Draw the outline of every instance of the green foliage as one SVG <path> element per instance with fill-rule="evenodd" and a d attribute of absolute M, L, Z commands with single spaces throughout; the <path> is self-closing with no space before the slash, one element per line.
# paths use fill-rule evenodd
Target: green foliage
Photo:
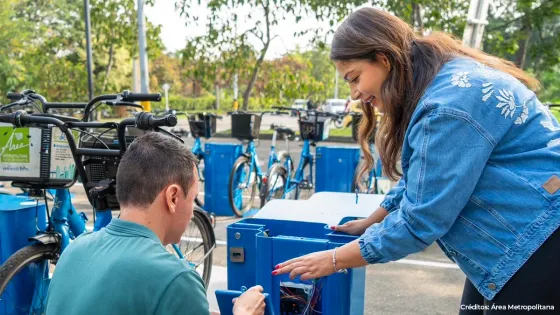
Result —
<path fill-rule="evenodd" d="M 5 95 L 8 91 L 32 88 L 52 101 L 85 101 L 87 97 L 87 78 L 86 67 L 84 9 L 82 1 L 32 0 L 0 0 L 0 5 L 3 9 L 0 13 L 0 47 L 3 53 L 0 57 L 0 101 L 6 102 Z M 93 69 L 95 94 L 112 93 L 130 87 L 131 83 L 132 58 L 137 54 L 137 27 L 134 0 L 91 0 L 91 29 L 93 53 Z M 160 28 L 146 22 L 149 57 L 155 59 L 164 47 L 159 37 Z"/>
<path fill-rule="evenodd" d="M 209 11 L 209 17 L 206 24 L 207 31 L 205 36 L 196 38 L 188 44 L 185 50 L 185 59 L 194 63 L 194 67 L 192 77 L 198 79 L 209 78 L 210 82 L 202 81 L 208 89 L 208 85 L 220 85 L 225 77 L 230 77 L 237 72 L 244 83 L 243 104 L 246 109 L 261 69 L 270 44 L 275 38 L 275 30 L 281 21 L 292 21 L 297 24 L 305 13 L 314 13 L 315 18 L 320 21 L 329 20 L 332 28 L 334 21 L 347 15 L 353 7 L 362 3 L 356 0 L 339 1 L 327 0 L 210 0 L 206 5 Z M 190 14 L 193 5 L 200 4 L 199 0 L 178 0 L 176 5 L 181 9 L 181 14 L 186 18 L 187 24 L 198 23 L 198 17 Z M 256 54 L 251 54 L 254 50 L 247 43 L 250 37 L 257 39 L 263 46 L 256 48 Z M 313 31 L 317 35 L 325 31 L 318 28 L 311 28 L 296 32 L 294 36 L 302 35 Z M 249 24 L 249 28 L 242 30 L 238 29 L 240 18 Z M 249 73 L 243 70 L 250 69 Z"/>

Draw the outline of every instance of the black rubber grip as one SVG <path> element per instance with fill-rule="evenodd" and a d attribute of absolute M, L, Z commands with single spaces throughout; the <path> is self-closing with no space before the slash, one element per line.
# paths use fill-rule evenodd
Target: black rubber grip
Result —
<path fill-rule="evenodd" d="M 134 102 L 137 101 L 153 101 L 157 102 L 161 101 L 161 94 L 159 93 L 152 94 L 146 93 L 132 93 L 128 91 L 124 91 L 122 94 L 122 101 Z"/>
<path fill-rule="evenodd" d="M 178 121 L 176 115 L 166 115 L 157 119 L 152 113 L 142 112 L 136 115 L 136 127 L 142 130 L 146 130 L 153 129 L 157 127 L 172 127 L 176 126 Z"/>
<path fill-rule="evenodd" d="M 7 92 L 7 97 L 9 100 L 16 101 L 21 99 L 22 97 L 23 99 L 23 94 L 19 93 L 15 93 L 9 92 L 8 94 Z"/>

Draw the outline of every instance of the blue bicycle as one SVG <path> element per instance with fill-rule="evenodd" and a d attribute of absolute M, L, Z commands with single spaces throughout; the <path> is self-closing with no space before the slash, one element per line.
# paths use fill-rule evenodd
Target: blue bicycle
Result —
<path fill-rule="evenodd" d="M 204 145 L 201 140 L 201 138 L 209 139 L 216 133 L 217 123 L 217 119 L 222 119 L 222 116 L 203 112 L 188 114 L 182 111 L 169 110 L 167 111 L 156 111 L 155 114 L 159 115 L 163 114 L 182 115 L 186 116 L 188 119 L 191 136 L 194 138 L 194 142 L 191 151 L 197 159 L 197 170 L 200 182 L 204 182 L 204 173 L 203 166 L 205 154 Z M 188 131 L 182 128 L 174 128 L 169 131 L 179 137 L 184 137 L 188 135 Z M 196 198 L 197 205 L 202 206 L 201 200 Z"/>
<path fill-rule="evenodd" d="M 126 91 L 121 94 L 96 97 L 89 102 L 85 109 L 85 121 L 43 113 L 35 114 L 19 111 L 6 115 L 0 115 L 0 122 L 12 124 L 17 131 L 21 128 L 38 129 L 43 135 L 60 131 L 60 137 L 66 144 L 71 156 L 70 161 L 75 167 L 75 172 L 64 178 L 48 175 L 37 178 L 15 178 L 11 186 L 29 189 L 30 195 L 35 197 L 44 196 L 43 190 L 57 188 L 52 214 L 46 208 L 46 214 L 37 213 L 37 230 L 35 235 L 30 235 L 31 244 L 19 250 L 8 258 L 0 267 L 0 306 L 3 302 L 6 314 L 41 314 L 44 310 L 50 272 L 62 252 L 75 237 L 87 232 L 85 214 L 77 212 L 71 202 L 69 189 L 80 178 L 90 203 L 94 208 L 94 231 L 101 229 L 112 220 L 111 210 L 118 210 L 119 206 L 115 194 L 115 179 L 119 160 L 134 137 L 130 133 L 152 131 L 168 133 L 159 128 L 165 126 L 175 126 L 177 117 L 169 114 L 162 118 L 156 118 L 151 113 L 140 112 L 133 118 L 124 119 L 121 123 L 89 122 L 87 118 L 94 108 L 94 104 L 101 102 L 116 106 L 130 106 L 130 102 L 147 100 L 156 101 L 161 98 L 159 94 L 134 94 Z M 215 245 L 215 239 L 209 216 L 202 210 L 196 207 L 190 228 L 183 234 L 181 244 L 173 246 L 173 251 L 178 257 L 187 259 L 195 269 L 201 267 L 200 273 L 204 281 L 208 284 L 212 263 L 212 251 Z M 34 94 L 23 96 L 19 102 L 33 102 L 45 99 Z M 91 129 L 106 128 L 106 130 L 96 136 Z M 117 129 L 116 136 L 104 136 L 108 131 Z M 38 141 L 56 141 L 52 138 L 41 136 Z M 88 136 L 75 138 L 74 131 Z M 193 226 L 199 234 L 193 236 L 190 230 Z"/>
<path fill-rule="evenodd" d="M 285 185 L 285 178 L 290 178 L 294 171 L 294 164 L 290 155 L 289 144 L 290 139 L 295 137 L 295 133 L 292 129 L 272 124 L 271 127 L 273 134 L 269 157 L 267 174 L 263 178 L 263 184 L 260 190 L 261 209 L 265 204 L 266 202 L 272 198 L 277 199 L 281 198 L 283 193 L 282 187 Z M 276 145 L 277 137 L 284 138 L 286 150 L 280 151 L 277 154 Z M 277 170 L 279 167 L 283 167 L 281 173 Z M 290 199 L 295 199 L 295 194 L 293 198 L 287 198 Z M 285 176 L 280 176 L 279 174 L 283 174 Z M 291 115 L 291 112 L 287 113 Z"/>
<path fill-rule="evenodd" d="M 366 163 L 364 157 L 361 158 L 355 170 L 351 190 L 361 193 L 366 193 L 375 194 L 379 193 L 378 182 L 378 177 L 382 174 L 381 165 L 381 161 L 374 146 L 375 135 L 374 131 L 369 139 L 369 148 L 373 158 L 373 167 L 367 172 L 361 174 L 361 170 L 365 167 Z M 352 137 L 355 142 L 358 143 L 358 129 L 362 119 L 363 114 L 359 112 L 351 112 L 347 114 L 352 116 L 351 127 L 352 125 Z M 376 121 L 374 128 L 377 131 L 377 123 Z"/>
<path fill-rule="evenodd" d="M 266 114 L 283 115 L 289 115 L 289 113 L 276 111 L 262 112 L 257 113 L 251 112 L 237 111 L 228 113 L 231 117 L 231 131 L 232 137 L 237 139 L 246 144 L 246 151 L 234 162 L 229 179 L 229 198 L 230 204 L 235 215 L 240 217 L 253 207 L 257 191 L 260 190 L 264 179 L 254 142 L 259 139 L 262 116 Z M 277 158 L 281 158 L 284 154 L 278 155 Z"/>
<path fill-rule="evenodd" d="M 316 146 L 316 143 L 325 140 L 328 136 L 330 119 L 339 115 L 313 110 L 309 110 L 295 109 L 298 114 L 298 122 L 300 129 L 300 135 L 303 140 L 303 145 L 299 163 L 295 172 L 293 172 L 293 165 L 290 158 L 286 159 L 288 162 L 277 161 L 270 166 L 266 176 L 266 180 L 261 190 L 261 204 L 263 205 L 270 200 L 275 199 L 307 199 L 312 195 L 314 187 L 314 178 L 313 174 L 314 156 L 311 152 L 311 148 Z M 287 107 L 272 107 L 279 110 L 295 110 Z"/>

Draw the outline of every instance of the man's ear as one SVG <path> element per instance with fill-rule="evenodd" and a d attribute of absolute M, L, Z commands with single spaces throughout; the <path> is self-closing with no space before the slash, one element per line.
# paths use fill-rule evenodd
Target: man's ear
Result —
<path fill-rule="evenodd" d="M 168 186 L 165 190 L 164 195 L 165 202 L 170 213 L 175 213 L 176 209 L 179 199 L 181 196 L 181 190 L 179 186 L 175 184 L 173 184 Z"/>

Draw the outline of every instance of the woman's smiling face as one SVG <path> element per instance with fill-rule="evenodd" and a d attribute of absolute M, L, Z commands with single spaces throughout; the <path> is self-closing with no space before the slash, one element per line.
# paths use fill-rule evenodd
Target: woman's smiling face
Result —
<path fill-rule="evenodd" d="M 381 99 L 381 88 L 389 73 L 390 69 L 390 65 L 385 55 L 377 54 L 377 61 L 361 60 L 334 61 L 336 68 L 339 73 L 350 86 L 351 94 L 351 98 L 355 100 L 361 100 L 365 106 L 371 105 L 376 107 L 380 112 L 384 112 L 384 105 Z"/>

